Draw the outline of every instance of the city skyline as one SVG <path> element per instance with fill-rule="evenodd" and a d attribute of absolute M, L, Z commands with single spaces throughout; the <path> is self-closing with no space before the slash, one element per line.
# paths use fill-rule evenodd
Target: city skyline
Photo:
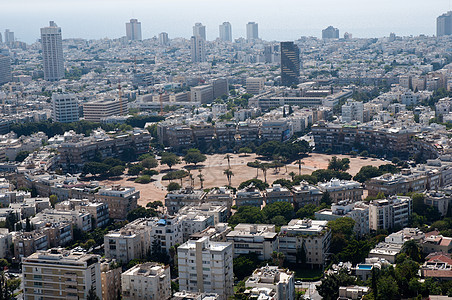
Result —
<path fill-rule="evenodd" d="M 436 31 L 436 18 L 450 9 L 450 0 L 438 0 L 434 8 L 428 1 L 419 0 L 411 1 L 403 0 L 396 3 L 386 0 L 364 4 L 356 0 L 343 1 L 339 4 L 327 0 L 294 4 L 287 0 L 280 1 L 278 10 L 274 9 L 274 3 L 266 0 L 257 5 L 256 1 L 248 1 L 244 3 L 234 0 L 227 3 L 211 3 L 201 0 L 186 2 L 180 0 L 166 1 L 157 0 L 150 3 L 138 0 L 130 1 L 119 0 L 107 2 L 103 0 L 89 1 L 85 0 L 77 1 L 77 5 L 53 0 L 43 0 L 38 4 L 28 0 L 19 0 L 4 4 L 4 15 L 0 21 L 0 30 L 9 29 L 15 33 L 17 40 L 33 43 L 39 38 L 39 28 L 50 20 L 55 20 L 65 31 L 64 38 L 82 38 L 86 39 L 117 38 L 124 36 L 124 23 L 133 18 L 139 19 L 142 24 L 143 39 L 152 38 L 162 32 L 168 32 L 170 38 L 181 37 L 189 39 L 192 33 L 192 26 L 199 21 L 206 26 L 207 40 L 215 40 L 218 36 L 218 26 L 224 22 L 230 22 L 233 27 L 233 39 L 246 36 L 246 23 L 253 21 L 259 24 L 260 37 L 265 40 L 295 40 L 302 36 L 321 37 L 321 30 L 330 25 L 339 28 L 341 32 L 351 32 L 355 38 L 364 38 L 388 36 L 391 31 L 401 36 L 434 35 Z M 20 22 L 13 12 L 19 11 L 27 18 L 27 23 Z M 186 13 L 195 10 L 196 14 Z M 221 17 L 215 12 L 221 12 Z"/>

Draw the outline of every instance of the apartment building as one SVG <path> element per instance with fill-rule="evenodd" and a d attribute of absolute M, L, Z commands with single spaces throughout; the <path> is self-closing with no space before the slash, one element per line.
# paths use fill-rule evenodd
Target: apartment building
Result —
<path fill-rule="evenodd" d="M 429 254 L 432 253 L 448 253 L 448 254 L 452 253 L 452 238 L 440 235 L 438 231 L 434 231 L 426 234 L 424 240 L 421 245 L 422 247 L 423 253 Z"/>
<path fill-rule="evenodd" d="M 351 218 L 355 221 L 354 230 L 358 236 L 362 236 L 367 234 L 370 232 L 369 221 L 369 205 L 363 202 L 341 201 L 340 202 L 331 204 L 331 209 L 323 209 L 319 211 L 315 212 L 315 216 L 316 220 L 324 220 L 329 221 L 338 219 L 342 217 L 347 217 Z"/>
<path fill-rule="evenodd" d="M 244 206 L 255 206 L 260 207 L 263 205 L 264 199 L 263 193 L 257 188 L 252 184 L 249 185 L 249 186 L 236 192 L 236 196 L 235 203 L 237 207 Z"/>
<path fill-rule="evenodd" d="M 196 190 L 191 187 L 187 187 L 176 191 L 172 191 L 168 192 L 165 198 L 165 205 L 169 214 L 173 215 L 177 213 L 183 206 L 197 205 L 201 204 L 206 194 L 203 190 Z"/>
<path fill-rule="evenodd" d="M 283 119 L 278 120 L 264 120 L 261 125 L 260 130 L 261 139 L 265 141 L 275 141 L 284 142 L 288 140 L 292 137 L 293 133 L 293 128 L 291 123 Z"/>
<path fill-rule="evenodd" d="M 268 265 L 261 268 L 256 269 L 250 277 L 245 282 L 246 291 L 250 296 L 251 299 L 263 299 L 286 300 L 295 300 L 295 287 L 294 272 L 286 269 L 281 269 L 276 266 L 270 266 Z"/>
<path fill-rule="evenodd" d="M 191 292 L 201 292 L 214 293 L 218 294 L 220 300 L 225 300 L 233 294 L 233 248 L 232 243 L 224 242 L 216 242 L 210 241 L 208 237 L 203 237 L 195 241 L 190 240 L 178 247 L 178 258 L 179 280 L 180 290 Z"/>
<path fill-rule="evenodd" d="M 265 78 L 259 77 L 260 78 L 255 78 L 251 77 L 246 79 L 246 92 L 253 95 L 258 95 L 264 90 Z"/>
<path fill-rule="evenodd" d="M 429 191 L 424 194 L 424 204 L 430 206 L 435 207 L 438 211 L 443 217 L 446 216 L 449 208 L 450 203 L 452 200 L 452 195 L 443 191 Z"/>
<path fill-rule="evenodd" d="M 227 222 L 230 212 L 226 206 L 218 205 L 214 205 L 210 203 L 204 203 L 194 206 L 186 206 L 180 209 L 178 215 L 186 215 L 191 214 L 204 216 L 208 216 L 208 217 L 212 216 L 214 224 L 223 223 Z"/>
<path fill-rule="evenodd" d="M 270 260 L 273 252 L 278 250 L 278 235 L 275 231 L 275 225 L 261 224 L 239 224 L 233 228 L 235 229 L 226 235 L 226 241 L 233 244 L 234 257 L 241 255 L 253 253 L 257 255 L 260 260 Z"/>
<path fill-rule="evenodd" d="M 369 224 L 370 230 L 385 230 L 393 228 L 402 228 L 408 225 L 409 221 L 409 217 L 411 216 L 413 209 L 412 204 L 412 200 L 410 197 L 398 196 L 394 196 L 390 198 L 378 200 L 374 200 L 369 203 Z"/>
<path fill-rule="evenodd" d="M 364 109 L 363 102 L 357 101 L 355 101 L 350 99 L 345 102 L 345 103 L 342 107 L 342 121 L 346 123 L 349 123 L 353 121 L 357 121 L 362 123 L 364 119 L 363 116 Z"/>
<path fill-rule="evenodd" d="M 290 221 L 288 225 L 282 226 L 279 235 L 279 251 L 285 254 L 286 259 L 290 262 L 301 262 L 303 250 L 305 252 L 306 262 L 307 264 L 322 267 L 324 266 L 329 254 L 331 236 L 331 232 L 327 225 L 328 221 L 324 221 L 305 219 L 295 219 Z"/>
<path fill-rule="evenodd" d="M 229 215 L 231 208 L 234 199 L 234 195 L 233 190 L 232 190 L 226 187 L 221 187 L 217 188 L 214 188 L 209 190 L 209 191 L 206 195 L 203 201 L 212 205 L 219 206 L 225 206 L 227 209 Z M 226 220 L 220 221 L 222 220 L 216 220 L 216 222 L 225 222 Z"/>
<path fill-rule="evenodd" d="M 85 299 L 92 287 L 96 295 L 100 298 L 102 297 L 100 267 L 100 257 L 97 255 L 74 251 L 53 248 L 49 250 L 36 252 L 22 260 L 22 265 L 24 292 L 24 299 L 27 300 L 41 299 L 45 300 L 64 299 Z"/>
<path fill-rule="evenodd" d="M 214 94 L 214 90 L 212 85 L 203 85 L 201 86 L 196 86 L 191 88 L 191 102 L 197 102 L 202 104 L 206 104 L 211 103 L 214 99 L 215 101 Z"/>
<path fill-rule="evenodd" d="M 320 201 L 324 193 L 316 186 L 308 184 L 306 181 L 302 181 L 299 186 L 292 186 L 291 190 L 293 197 L 294 208 L 298 209 L 309 204 L 315 205 L 316 206 L 320 205 Z"/>
<path fill-rule="evenodd" d="M 106 99 L 85 103 L 83 105 L 83 112 L 85 121 L 100 122 L 104 118 L 112 116 L 118 116 L 128 112 L 127 104 L 127 100 L 111 100 Z"/>
<path fill-rule="evenodd" d="M 12 236 L 12 235 L 7 228 L 1 228 L 0 231 L 0 258 L 5 258 L 11 256 L 12 252 L 11 254 Z"/>
<path fill-rule="evenodd" d="M 363 188 L 360 183 L 352 180 L 349 181 L 345 180 L 340 180 L 335 178 L 328 181 L 330 182 L 322 183 L 318 184 L 318 188 L 324 193 L 328 193 L 331 197 L 332 201 L 336 203 L 340 201 L 349 200 L 356 202 L 362 200 L 363 192 Z"/>
<path fill-rule="evenodd" d="M 78 100 L 74 94 L 62 94 L 52 93 L 52 120 L 56 122 L 66 123 L 70 123 L 79 121 L 79 105 Z"/>
<path fill-rule="evenodd" d="M 265 191 L 265 201 L 266 205 L 267 205 L 278 202 L 283 202 L 292 203 L 293 199 L 293 197 L 291 193 L 288 188 L 284 187 L 283 187 L 279 184 L 273 184 L 271 188 L 267 188 Z"/>
<path fill-rule="evenodd" d="M 163 299 L 164 300 L 170 299 L 171 295 L 171 286 L 170 267 L 156 262 L 148 262 L 142 264 L 136 265 L 123 273 L 121 274 L 122 299 L 127 300 Z"/>
<path fill-rule="evenodd" d="M 95 199 L 100 202 L 107 204 L 108 208 L 109 216 L 111 219 L 122 220 L 126 219 L 127 213 L 137 208 L 137 202 L 140 197 L 140 192 L 133 187 L 123 187 L 120 185 L 114 185 L 110 187 L 105 187 L 98 190 L 97 194 L 95 194 Z"/>
<path fill-rule="evenodd" d="M 117 264 L 115 260 L 107 259 L 103 258 L 101 261 L 100 268 L 101 272 L 102 300 L 120 300 L 119 296 L 121 292 L 121 279 L 122 269 L 119 264 Z"/>
<path fill-rule="evenodd" d="M 71 223 L 79 229 L 83 231 L 91 231 L 93 228 L 92 222 L 92 217 L 90 213 L 77 211 L 69 211 L 50 209 L 46 209 L 30 219 L 30 223 L 36 228 L 40 228 L 45 227 L 50 223 L 56 223 L 67 222 Z"/>
<path fill-rule="evenodd" d="M 160 219 L 155 218 L 148 221 L 147 225 L 150 229 L 150 240 L 151 246 L 154 242 L 158 242 L 163 250 L 164 250 L 169 254 L 171 247 L 175 246 L 184 242 L 184 232 L 185 227 L 192 230 L 185 236 L 187 239 L 189 235 L 199 229 L 203 230 L 213 223 L 213 217 L 211 218 L 211 222 L 206 222 L 208 223 L 204 225 L 202 221 L 196 222 L 196 216 L 191 219 L 187 217 L 183 218 L 180 216 L 166 216 Z M 202 225 L 207 226 L 203 228 Z M 188 221 L 185 223 L 185 219 Z M 198 224 L 198 227 L 194 226 Z"/>
<path fill-rule="evenodd" d="M 204 293 L 181 291 L 182 292 L 177 292 L 172 295 L 174 296 L 170 299 L 172 300 L 218 300 L 220 299 L 218 294 L 212 293 Z"/>
<path fill-rule="evenodd" d="M 93 218 L 94 224 L 91 224 L 95 227 L 102 227 L 108 224 L 109 220 L 109 213 L 108 204 L 99 202 L 91 202 L 85 199 L 71 199 L 60 202 L 55 205 L 55 210 L 64 210 L 68 211 L 73 210 L 81 212 L 86 212 L 90 214 Z"/>

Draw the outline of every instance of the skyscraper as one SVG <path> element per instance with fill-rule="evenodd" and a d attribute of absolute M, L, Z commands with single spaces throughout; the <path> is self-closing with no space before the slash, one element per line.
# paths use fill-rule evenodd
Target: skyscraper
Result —
<path fill-rule="evenodd" d="M 442 15 L 437 18 L 437 37 L 448 35 L 451 35 L 452 33 L 452 11 L 450 11 Z"/>
<path fill-rule="evenodd" d="M 159 34 L 159 44 L 162 46 L 167 46 L 169 43 L 168 33 L 164 32 L 163 32 Z"/>
<path fill-rule="evenodd" d="M 322 31 L 322 39 L 338 39 L 339 37 L 339 29 L 332 27 L 334 26 L 330 26 L 323 30 Z"/>
<path fill-rule="evenodd" d="M 254 22 L 249 22 L 246 26 L 247 40 L 248 42 L 253 41 L 257 39 L 259 39 L 258 28 L 258 24 Z"/>
<path fill-rule="evenodd" d="M 205 42 L 206 40 L 206 27 L 200 23 L 195 23 L 195 25 L 193 27 L 193 36 L 197 36 L 201 37 Z"/>
<path fill-rule="evenodd" d="M 11 61 L 9 56 L 3 55 L 2 55 L 0 51 L 0 85 L 11 81 Z"/>
<path fill-rule="evenodd" d="M 197 63 L 204 62 L 206 61 L 205 46 L 205 41 L 202 37 L 198 36 L 192 36 L 191 39 L 191 54 L 192 62 Z"/>
<path fill-rule="evenodd" d="M 65 74 L 63 53 L 62 40 L 62 35 L 61 28 L 57 26 L 56 22 L 50 21 L 49 27 L 41 28 L 41 34 L 42 54 L 43 58 L 44 78 L 46 80 L 52 81 L 56 81 L 64 78 Z"/>
<path fill-rule="evenodd" d="M 137 22 L 139 21 L 136 19 L 130 19 L 130 23 L 126 23 L 126 35 L 128 40 L 136 41 L 137 40 L 141 41 L 142 40 L 141 27 L 141 22 Z"/>
<path fill-rule="evenodd" d="M 220 40 L 228 42 L 232 42 L 232 28 L 230 23 L 228 22 L 224 22 L 223 24 L 219 25 L 219 34 Z"/>
<path fill-rule="evenodd" d="M 295 42 L 281 42 L 281 84 L 285 86 L 290 86 L 299 83 L 300 65 L 300 54 L 298 46 L 293 43 Z"/>
<path fill-rule="evenodd" d="M 10 45 L 15 42 L 14 32 L 12 32 L 8 29 L 5 29 L 4 37 L 5 41 L 5 44 Z"/>

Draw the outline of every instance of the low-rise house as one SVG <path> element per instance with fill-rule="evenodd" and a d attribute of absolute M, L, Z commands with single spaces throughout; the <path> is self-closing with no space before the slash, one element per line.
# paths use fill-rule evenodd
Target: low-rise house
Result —
<path fill-rule="evenodd" d="M 452 280 L 452 260 L 449 255 L 441 254 L 436 254 L 428 259 L 421 267 L 421 273 L 422 277 L 427 278 L 431 278 L 435 280 L 444 281 L 448 281 Z"/>
<path fill-rule="evenodd" d="M 422 244 L 422 246 L 423 252 L 428 254 L 437 252 L 448 253 L 448 254 L 452 253 L 452 238 L 448 237 L 445 237 L 441 235 L 437 231 L 433 231 L 426 234 L 425 233 L 425 238 Z"/>
<path fill-rule="evenodd" d="M 339 287 L 339 296 L 338 300 L 357 300 L 362 299 L 365 295 L 369 293 L 370 289 L 369 287 L 363 286 L 349 286 L 347 287 Z"/>

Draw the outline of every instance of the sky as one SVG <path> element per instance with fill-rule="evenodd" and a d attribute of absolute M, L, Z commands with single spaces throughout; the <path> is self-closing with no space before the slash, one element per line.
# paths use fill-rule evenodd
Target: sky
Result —
<path fill-rule="evenodd" d="M 0 0 L 0 32 L 7 28 L 14 32 L 17 40 L 29 43 L 35 42 L 39 37 L 39 28 L 47 26 L 49 21 L 53 20 L 62 28 L 63 38 L 83 38 L 88 39 L 117 38 L 125 35 L 125 23 L 132 18 L 137 18 L 142 24 L 142 34 L 144 39 L 153 37 L 162 32 L 167 32 L 170 38 L 180 37 L 189 38 L 192 34 L 192 27 L 197 21 L 206 25 L 207 39 L 212 40 L 218 37 L 218 25 L 226 21 L 231 22 L 234 39 L 245 35 L 245 24 L 251 20 L 259 24 L 259 36 L 266 40 L 295 40 L 302 36 L 321 36 L 321 30 L 330 25 L 339 28 L 341 37 L 345 32 L 352 33 L 354 37 L 377 37 L 388 36 L 391 31 L 400 36 L 434 35 L 436 31 L 436 17 L 451 9 L 452 0 L 235 0 L 54 0 Z"/>

